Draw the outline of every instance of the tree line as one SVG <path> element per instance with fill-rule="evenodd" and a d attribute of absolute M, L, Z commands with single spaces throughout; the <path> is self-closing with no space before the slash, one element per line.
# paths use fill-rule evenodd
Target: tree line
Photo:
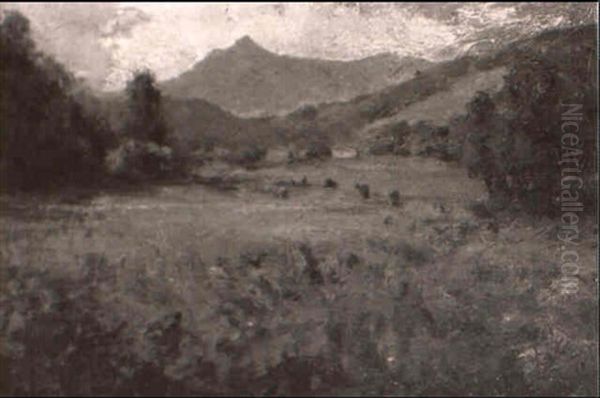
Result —
<path fill-rule="evenodd" d="M 101 112 L 82 101 L 82 88 L 73 75 L 51 57 L 38 50 L 32 38 L 30 21 L 18 11 L 6 11 L 2 17 L 0 28 L 0 173 L 3 191 L 59 189 L 68 186 L 90 186 L 108 181 L 112 177 L 125 177 L 130 179 L 153 178 L 171 171 L 172 153 L 169 146 L 169 130 L 164 116 L 161 93 L 156 87 L 154 75 L 148 70 L 137 71 L 128 83 L 126 89 L 128 100 L 123 131 L 114 131 Z"/>

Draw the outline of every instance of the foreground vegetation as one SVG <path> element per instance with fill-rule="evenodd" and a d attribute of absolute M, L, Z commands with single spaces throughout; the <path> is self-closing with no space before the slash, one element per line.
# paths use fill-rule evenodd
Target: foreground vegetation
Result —
<path fill-rule="evenodd" d="M 597 326 L 595 243 L 591 224 L 582 225 L 580 285 L 576 295 L 561 292 L 555 222 L 517 218 L 492 219 L 469 209 L 485 191 L 483 184 L 468 180 L 459 168 L 449 169 L 433 160 L 387 157 L 236 172 L 235 189 L 223 191 L 205 186 L 173 186 L 138 194 L 108 194 L 78 203 L 41 203 L 35 198 L 2 203 L 2 278 L 6 283 L 2 293 L 3 360 L 9 394 L 343 394 L 491 394 L 590 395 L 595 393 Z M 289 198 L 275 199 L 266 188 L 294 175 L 306 175 L 307 184 L 290 186 Z M 387 203 L 387 191 L 393 186 L 403 195 L 400 208 Z M 370 181 L 370 197 L 365 200 L 353 186 L 357 179 Z M 334 190 L 322 186 L 324 173 L 339 184 Z"/>

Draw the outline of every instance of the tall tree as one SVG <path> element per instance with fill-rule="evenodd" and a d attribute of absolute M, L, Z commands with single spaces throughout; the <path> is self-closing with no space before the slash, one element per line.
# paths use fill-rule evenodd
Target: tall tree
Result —
<path fill-rule="evenodd" d="M 100 122 L 100 116 L 85 111 L 72 95 L 74 80 L 72 76 L 61 64 L 37 50 L 31 37 L 30 24 L 26 17 L 16 11 L 5 12 L 0 24 L 0 178 L 3 184 L 2 189 L 40 189 L 63 186 L 69 184 L 86 184 L 92 182 L 102 171 L 107 133 L 107 127 Z"/>
<path fill-rule="evenodd" d="M 128 83 L 126 88 L 129 99 L 129 114 L 126 127 L 127 131 L 133 138 L 143 141 L 151 141 L 157 144 L 162 145 L 166 144 L 167 136 L 167 129 L 163 109 L 161 92 L 156 88 L 154 75 L 149 70 L 137 71 L 132 80 Z"/>

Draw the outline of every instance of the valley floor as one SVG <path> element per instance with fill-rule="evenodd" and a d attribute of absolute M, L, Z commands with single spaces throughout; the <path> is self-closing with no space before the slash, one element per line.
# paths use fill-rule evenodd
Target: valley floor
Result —
<path fill-rule="evenodd" d="M 74 203 L 33 197 L 1 197 L 1 299 L 2 361 L 9 363 L 5 378 L 14 394 L 174 394 L 178 393 L 329 394 L 596 394 L 597 299 L 596 236 L 591 223 L 582 223 L 578 293 L 570 295 L 561 292 L 560 243 L 556 236 L 558 223 L 550 220 L 481 218 L 468 209 L 486 196 L 482 182 L 468 178 L 464 169 L 431 159 L 381 156 L 245 170 L 200 171 L 227 183 L 221 188 L 200 184 L 162 186 L 135 193 L 103 193 Z M 369 183 L 370 198 L 362 199 L 354 183 Z M 391 206 L 387 196 L 392 189 L 400 192 L 400 206 Z M 324 188 L 326 177 L 338 182 L 338 188 Z M 288 198 L 277 195 L 285 185 Z"/>

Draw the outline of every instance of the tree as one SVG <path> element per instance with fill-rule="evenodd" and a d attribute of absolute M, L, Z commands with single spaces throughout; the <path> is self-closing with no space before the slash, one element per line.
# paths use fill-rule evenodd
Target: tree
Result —
<path fill-rule="evenodd" d="M 23 53 L 32 52 L 34 45 L 31 36 L 30 21 L 18 11 L 7 11 L 4 16 L 0 28 L 2 35 L 3 45 L 10 43 L 10 47 L 12 50 L 19 51 Z M 8 43 L 4 43 L 5 40 Z"/>
<path fill-rule="evenodd" d="M 0 26 L 0 112 L 0 178 L 7 189 L 42 189 L 73 184 L 89 184 L 101 173 L 108 134 L 108 129 L 99 116 L 86 112 L 73 96 L 74 78 L 61 64 L 36 50 L 32 39 L 28 19 L 18 12 L 6 12 Z"/>
<path fill-rule="evenodd" d="M 151 141 L 161 146 L 166 144 L 167 138 L 167 130 L 162 103 L 162 97 L 161 92 L 155 87 L 155 77 L 149 70 L 137 71 L 133 78 L 127 85 L 126 89 L 129 99 L 129 113 L 126 128 L 129 135 L 136 140 L 145 141 Z"/>
<path fill-rule="evenodd" d="M 562 61 L 561 53 L 526 52 L 521 54 L 506 76 L 503 90 L 492 99 L 486 93 L 477 93 L 468 105 L 468 117 L 465 124 L 468 132 L 463 159 L 469 169 L 470 176 L 479 176 L 485 181 L 491 200 L 501 208 L 513 203 L 533 214 L 551 216 L 559 214 L 558 199 L 561 192 L 561 151 L 565 150 L 561 138 L 563 133 L 561 115 L 564 110 L 563 102 L 579 103 L 581 108 L 580 124 L 577 131 L 579 145 L 572 153 L 580 153 L 574 162 L 580 169 L 581 176 L 586 182 L 580 196 L 581 201 L 590 205 L 594 204 L 596 141 L 597 99 L 594 92 L 594 72 L 587 64 L 588 57 L 595 56 L 594 46 L 578 45 L 570 48 L 572 54 L 568 63 Z M 502 106 L 496 106 L 495 101 Z"/>
<path fill-rule="evenodd" d="M 149 69 L 135 72 L 133 79 L 127 83 L 126 91 L 128 98 L 128 111 L 125 121 L 125 138 L 119 147 L 112 151 L 107 158 L 107 163 L 110 173 L 132 181 L 158 178 L 162 178 L 170 173 L 181 171 L 184 163 L 180 156 L 174 156 L 172 149 L 168 145 L 168 129 L 165 121 L 161 91 L 156 87 L 154 74 Z"/>

